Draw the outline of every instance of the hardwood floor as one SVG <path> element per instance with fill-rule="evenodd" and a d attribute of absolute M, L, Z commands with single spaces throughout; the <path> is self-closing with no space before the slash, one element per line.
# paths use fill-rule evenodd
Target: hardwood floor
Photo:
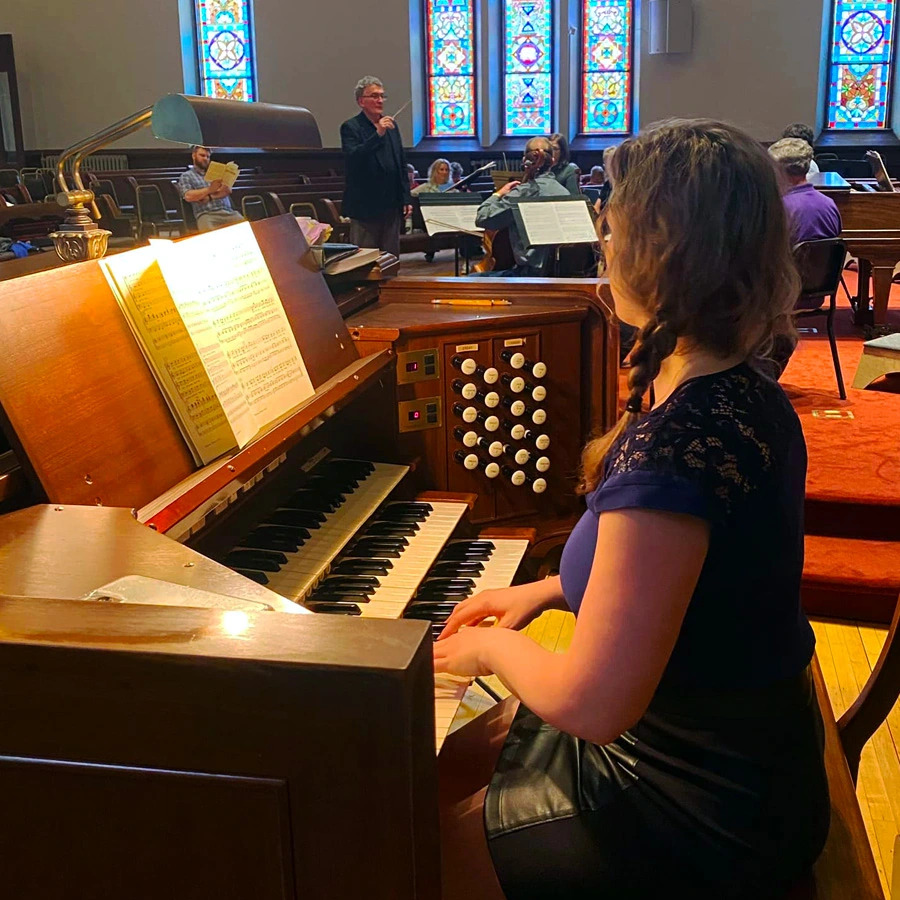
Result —
<path fill-rule="evenodd" d="M 862 754 L 857 793 L 883 887 L 887 898 L 891 897 L 891 880 L 895 883 L 895 898 L 900 900 L 900 859 L 895 860 L 895 851 L 900 833 L 900 702 L 868 743 Z M 885 628 L 855 622 L 813 621 L 817 641 L 817 652 L 836 717 L 840 716 L 856 698 L 878 657 L 887 633 Z M 550 610 L 533 622 L 525 631 L 540 645 L 555 652 L 564 652 L 571 640 L 575 622 L 573 614 Z M 492 702 L 477 684 L 468 694 L 453 728 L 458 727 L 488 707 Z M 508 692 L 495 676 L 483 679 L 496 693 L 507 697 Z"/>

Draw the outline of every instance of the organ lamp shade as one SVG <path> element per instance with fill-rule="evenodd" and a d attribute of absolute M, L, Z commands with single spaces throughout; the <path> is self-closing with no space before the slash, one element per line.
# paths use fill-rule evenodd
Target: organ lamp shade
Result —
<path fill-rule="evenodd" d="M 98 228 L 96 221 L 100 216 L 93 193 L 85 188 L 81 178 L 81 161 L 85 156 L 149 125 L 157 138 L 188 145 L 200 145 L 212 147 L 279 149 L 318 149 L 323 145 L 315 117 L 306 108 L 218 99 L 180 94 L 168 94 L 154 104 L 116 123 L 67 149 L 60 155 L 57 165 L 57 179 L 60 189 L 56 202 L 67 209 L 66 220 L 59 230 L 51 235 L 58 255 L 67 262 L 103 257 L 110 232 Z M 74 189 L 68 183 L 67 166 L 70 166 Z M 87 213 L 89 205 L 93 218 Z"/>

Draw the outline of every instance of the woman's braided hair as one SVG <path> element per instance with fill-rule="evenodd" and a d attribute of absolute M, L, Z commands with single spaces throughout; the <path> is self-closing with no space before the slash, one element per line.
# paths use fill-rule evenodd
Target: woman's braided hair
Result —
<path fill-rule="evenodd" d="M 590 442 L 583 452 L 580 491 L 589 492 L 600 483 L 604 458 L 617 437 L 641 416 L 644 396 L 658 374 L 663 360 L 674 352 L 679 340 L 725 359 L 738 355 L 746 359 L 766 357 L 776 334 L 792 331 L 790 314 L 799 291 L 799 280 L 791 252 L 789 228 L 780 192 L 777 172 L 763 146 L 733 126 L 707 120 L 670 120 L 620 144 L 610 161 L 609 174 L 614 188 L 603 216 L 615 224 L 608 274 L 613 294 L 626 291 L 630 302 L 640 304 L 651 318 L 639 331 L 630 357 L 629 394 L 622 417 L 612 430 Z"/>

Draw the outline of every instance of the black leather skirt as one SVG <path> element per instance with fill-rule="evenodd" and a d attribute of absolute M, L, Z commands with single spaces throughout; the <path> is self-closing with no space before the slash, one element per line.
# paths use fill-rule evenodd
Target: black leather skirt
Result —
<path fill-rule="evenodd" d="M 521 706 L 510 730 L 485 799 L 485 828 L 494 865 L 508 900 L 671 897 L 710 898 L 776 897 L 811 865 L 821 851 L 828 831 L 830 807 L 823 757 L 824 731 L 809 671 L 794 679 L 760 690 L 721 693 L 659 693 L 639 723 L 610 745 L 598 746 L 562 733 Z"/>

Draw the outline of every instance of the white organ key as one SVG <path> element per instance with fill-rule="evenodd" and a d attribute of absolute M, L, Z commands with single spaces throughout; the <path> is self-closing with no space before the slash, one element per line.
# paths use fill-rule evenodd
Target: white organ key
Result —
<path fill-rule="evenodd" d="M 267 573 L 269 589 L 296 602 L 324 575 L 332 561 L 385 500 L 409 470 L 406 466 L 374 463 L 375 471 L 366 476 L 352 492 L 345 493 L 346 501 L 332 513 L 326 513 L 326 519 L 319 528 L 310 530 L 310 537 L 296 553 L 288 553 L 288 563 L 277 572 Z"/>

